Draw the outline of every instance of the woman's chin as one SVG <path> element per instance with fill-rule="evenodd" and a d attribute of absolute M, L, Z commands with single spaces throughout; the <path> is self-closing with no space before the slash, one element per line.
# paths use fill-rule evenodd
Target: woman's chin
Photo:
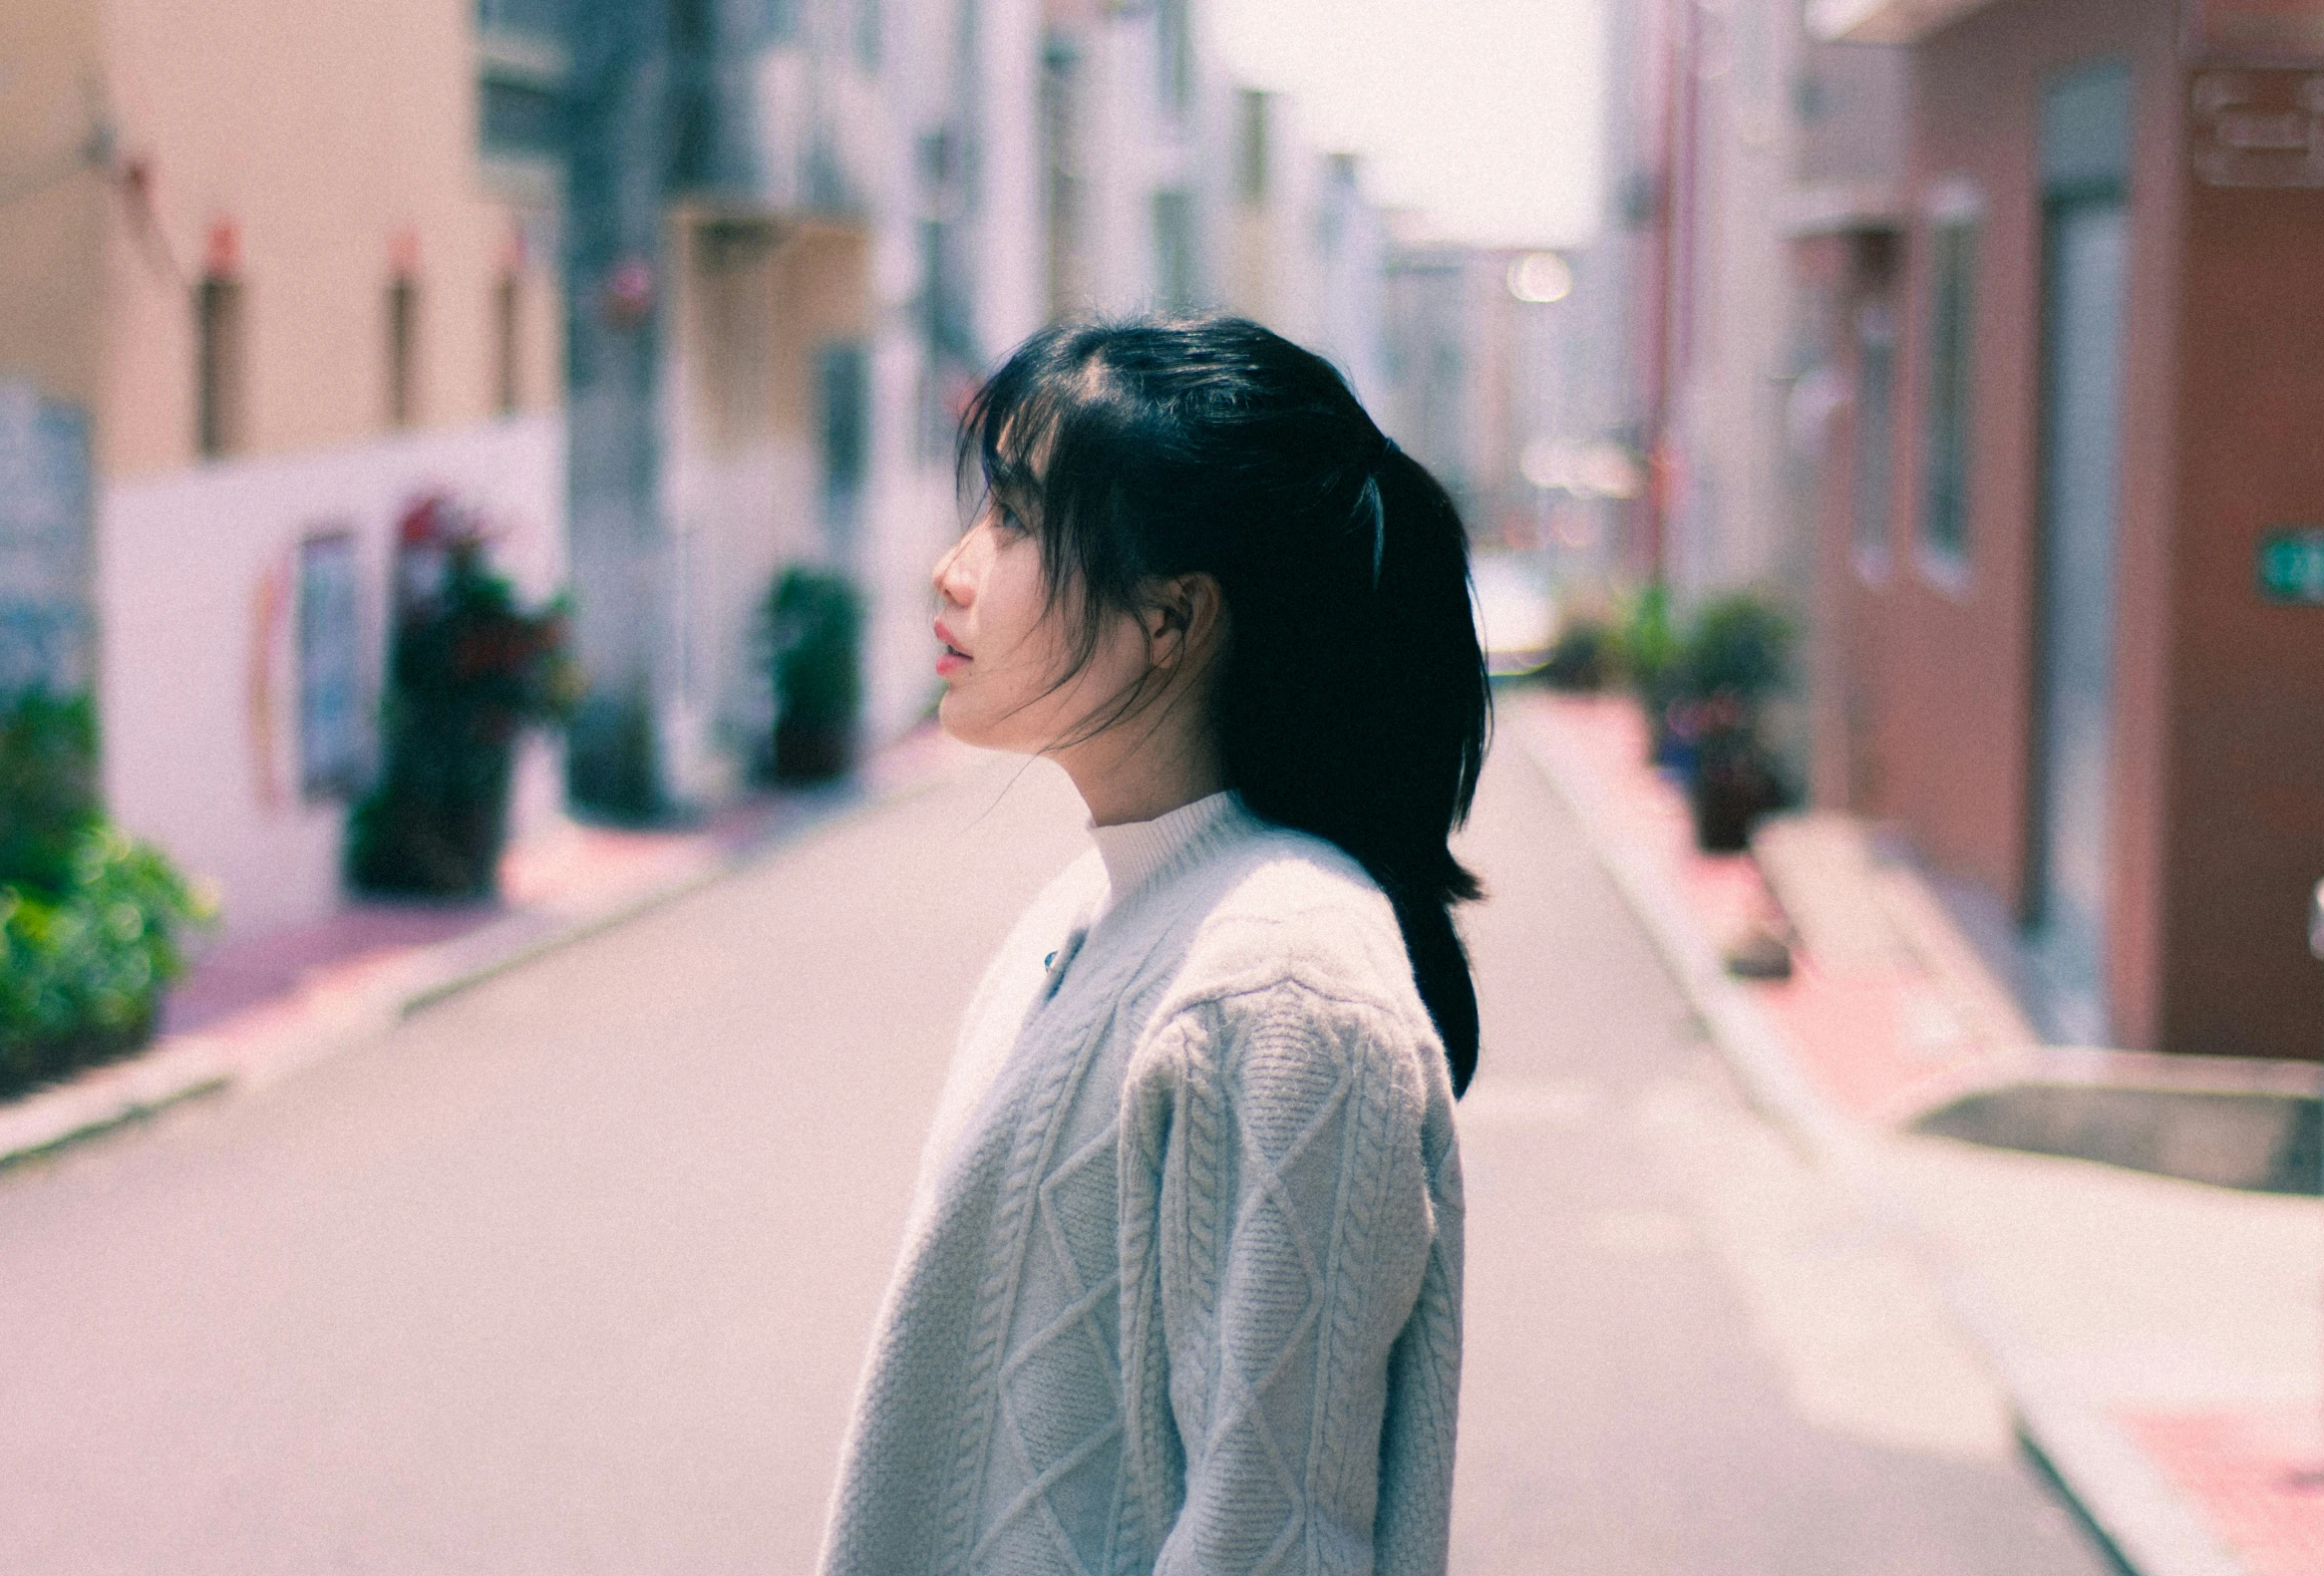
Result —
<path fill-rule="evenodd" d="M 955 741 L 975 748 L 1008 754 L 1039 755 L 1047 752 L 1040 736 L 1026 727 L 1024 718 L 1006 713 L 995 719 L 989 707 L 980 707 L 974 699 L 949 689 L 939 702 L 936 715 L 940 728 Z"/>
<path fill-rule="evenodd" d="M 965 702 L 956 690 L 948 689 L 937 705 L 937 719 L 944 732 L 958 742 L 980 748 L 996 748 L 989 737 L 990 731 L 976 715 L 975 707 Z"/>

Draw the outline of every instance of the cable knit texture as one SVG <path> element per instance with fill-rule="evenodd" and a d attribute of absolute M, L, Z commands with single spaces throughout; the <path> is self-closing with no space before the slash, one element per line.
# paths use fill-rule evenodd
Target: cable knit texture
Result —
<path fill-rule="evenodd" d="M 850 1429 L 822 1565 L 829 1575 L 1436 1572 L 1445 1568 L 1459 1371 L 1462 1199 L 1449 1077 L 1386 898 L 1353 861 L 1322 840 L 1268 826 L 1221 794 L 1179 813 L 1162 856 L 1134 860 L 1136 887 L 1115 892 L 1095 851 L 1055 881 L 1013 930 L 970 1006 Z"/>

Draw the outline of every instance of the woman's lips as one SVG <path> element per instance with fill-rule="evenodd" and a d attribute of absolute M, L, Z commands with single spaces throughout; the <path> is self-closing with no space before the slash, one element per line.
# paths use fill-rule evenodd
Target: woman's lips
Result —
<path fill-rule="evenodd" d="M 935 665 L 937 674 L 942 677 L 948 677 L 967 665 L 973 659 L 947 642 L 943 644 Z"/>

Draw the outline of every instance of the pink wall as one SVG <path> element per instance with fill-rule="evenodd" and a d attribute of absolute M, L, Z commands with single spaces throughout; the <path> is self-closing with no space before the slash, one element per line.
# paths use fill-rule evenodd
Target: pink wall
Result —
<path fill-rule="evenodd" d="M 1925 40 L 1913 53 L 1908 225 L 1900 290 L 1893 567 L 1883 582 L 1853 582 L 1850 624 L 1868 633 L 1853 665 L 1874 700 L 1862 809 L 1903 823 L 1932 859 L 2022 906 L 2029 874 L 2039 516 L 2043 211 L 2038 166 L 2041 94 L 2056 75 L 2112 61 L 2130 66 L 2135 104 L 2130 202 L 2132 260 L 2124 377 L 2124 472 L 2120 531 L 2109 985 L 2118 1042 L 2151 1045 L 2159 1041 L 2160 866 L 2164 832 L 2161 733 L 2168 679 L 2166 594 L 2174 468 L 2180 91 L 2175 8 L 2165 0 L 2008 0 Z M 1928 211 L 1941 192 L 1966 189 L 1982 202 L 1972 353 L 1968 573 L 1935 573 L 1918 547 L 1928 350 Z"/>
<path fill-rule="evenodd" d="M 2181 300 L 2184 346 L 2176 413 L 2183 444 L 2172 501 L 2179 523 L 2168 570 L 2175 618 L 2167 653 L 2173 680 L 2162 755 L 2167 762 L 2170 831 L 2160 923 L 2165 954 L 2158 1029 L 2164 1046 L 2229 1054 L 2324 1057 L 2324 970 L 2307 954 L 2303 924 L 2309 891 L 2324 872 L 2324 607 L 2266 605 L 2255 592 L 2257 543 L 2272 526 L 2324 523 L 2324 190 L 2220 189 L 2189 182 Z M 2291 103 L 2295 74 L 2277 74 L 2278 101 Z"/>
<path fill-rule="evenodd" d="M 295 572 L 300 541 L 311 532 L 345 529 L 356 538 L 368 717 L 375 714 L 385 638 L 390 547 L 396 520 L 415 497 L 440 488 L 477 505 L 499 532 L 496 557 L 532 599 L 550 594 L 563 583 L 564 438 L 561 417 L 537 416 L 278 458 L 201 467 L 104 487 L 98 505 L 100 660 L 105 791 L 113 813 L 135 834 L 162 844 L 189 873 L 213 883 L 222 901 L 224 934 L 243 937 L 319 918 L 338 903 L 344 802 L 303 798 L 298 774 Z M 552 761 L 538 749 L 523 766 L 512 829 L 520 835 L 558 813 L 561 791 Z"/>

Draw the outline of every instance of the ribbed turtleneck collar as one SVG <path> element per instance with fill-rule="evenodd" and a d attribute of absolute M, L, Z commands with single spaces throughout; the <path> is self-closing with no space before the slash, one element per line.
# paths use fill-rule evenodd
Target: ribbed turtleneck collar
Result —
<path fill-rule="evenodd" d="M 1109 910 L 1181 854 L 1239 812 L 1239 803 L 1231 790 L 1221 790 L 1186 804 L 1151 820 L 1090 828 L 1108 874 L 1110 891 L 1105 905 Z"/>

